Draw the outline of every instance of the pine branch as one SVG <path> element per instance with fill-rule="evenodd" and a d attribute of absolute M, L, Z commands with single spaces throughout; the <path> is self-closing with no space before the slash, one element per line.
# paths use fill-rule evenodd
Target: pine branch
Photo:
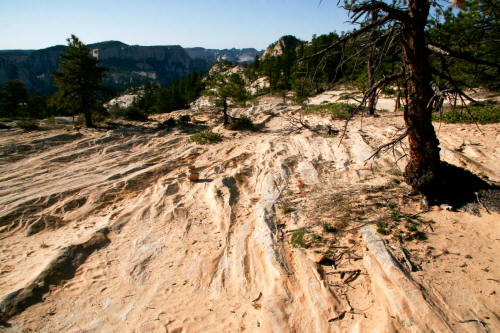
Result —
<path fill-rule="evenodd" d="M 355 15 L 356 19 L 365 14 L 371 12 L 375 10 L 380 10 L 386 13 L 388 18 L 391 20 L 396 20 L 400 22 L 408 22 L 412 20 L 408 13 L 401 9 L 394 7 L 396 6 L 389 5 L 381 1 L 370 1 L 372 2 L 354 6 L 350 9 Z"/>
<path fill-rule="evenodd" d="M 314 54 L 300 59 L 298 60 L 301 61 L 311 59 L 324 54 L 331 50 L 338 45 L 365 33 L 375 28 L 383 25 L 391 20 L 389 16 L 385 16 L 381 18 L 381 19 L 358 30 L 354 30 L 354 31 L 345 35 L 336 41 L 332 43 L 328 46 Z"/>

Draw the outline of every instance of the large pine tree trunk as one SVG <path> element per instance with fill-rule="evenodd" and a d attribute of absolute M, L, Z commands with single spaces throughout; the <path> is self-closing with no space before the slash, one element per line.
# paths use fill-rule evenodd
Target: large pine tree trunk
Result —
<path fill-rule="evenodd" d="M 370 55 L 367 62 L 368 76 L 368 87 L 372 87 L 374 84 L 373 66 L 373 62 L 372 58 L 373 54 L 370 54 Z M 374 115 L 375 111 L 376 94 L 375 92 L 369 96 L 368 99 L 368 110 L 370 115 Z"/>
<path fill-rule="evenodd" d="M 374 85 L 375 81 L 374 74 L 374 68 L 375 48 L 375 44 L 370 48 L 367 62 L 368 84 L 370 88 Z M 375 91 L 373 94 L 368 97 L 368 110 L 370 115 L 374 115 L 375 109 L 376 98 L 377 96 Z M 375 9 L 371 14 L 371 22 L 372 24 L 376 22 L 378 17 L 378 13 Z M 377 30 L 373 29 L 370 34 L 369 40 L 372 42 L 376 39 L 376 31 Z M 373 0 L 372 3 L 373 5 Z"/>
<path fill-rule="evenodd" d="M 95 127 L 94 126 L 92 120 L 91 112 L 90 108 L 90 104 L 87 97 L 84 93 L 82 93 L 81 102 L 81 112 L 84 113 L 86 123 L 86 127 L 89 128 Z"/>
<path fill-rule="evenodd" d="M 230 124 L 229 123 L 229 118 L 227 112 L 228 105 L 227 104 L 227 97 L 224 97 L 223 100 L 223 109 L 224 121 L 224 125 Z"/>
<path fill-rule="evenodd" d="M 401 44 L 403 49 L 403 57 L 406 76 L 408 103 L 404 113 L 404 119 L 408 129 L 410 159 L 405 171 L 405 177 L 408 184 L 425 195 L 432 194 L 438 187 L 440 157 L 439 152 L 439 143 L 431 121 L 432 111 L 428 103 L 434 94 L 430 86 L 431 78 L 431 70 L 425 45 L 425 34 L 424 30 L 430 6 L 428 0 L 412 0 L 409 5 L 412 19 L 403 23 Z"/>
<path fill-rule="evenodd" d="M 94 127 L 91 116 L 91 112 L 88 110 L 87 109 L 84 113 L 85 117 L 86 125 L 87 128 L 91 128 Z"/>

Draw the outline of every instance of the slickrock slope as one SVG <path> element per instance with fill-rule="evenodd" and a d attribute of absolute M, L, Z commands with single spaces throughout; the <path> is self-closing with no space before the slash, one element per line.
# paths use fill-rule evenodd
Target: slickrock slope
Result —
<path fill-rule="evenodd" d="M 110 129 L 70 131 L 56 130 L 37 132 L 3 131 L 0 135 L 0 281 L 0 309 L 3 322 L 0 332 L 328 332 L 447 332 L 494 331 L 500 329 L 499 285 L 500 265 L 496 257 L 500 251 L 499 214 L 480 207 L 481 216 L 435 209 L 420 215 L 427 240 L 412 240 L 399 245 L 387 235 L 387 247 L 371 225 L 386 218 L 391 206 L 406 214 L 420 213 L 419 197 L 410 195 L 399 171 L 406 163 L 404 144 L 384 153 L 377 160 L 364 163 L 378 146 L 390 140 L 403 126 L 401 115 L 385 112 L 378 118 L 354 119 L 345 138 L 322 135 L 325 123 L 340 129 L 344 122 L 308 116 L 307 120 L 321 131 L 293 130 L 289 117 L 298 117 L 299 106 L 280 105 L 280 99 L 263 98 L 257 106 L 232 111 L 247 114 L 263 127 L 257 132 L 234 132 L 223 129 L 210 113 L 190 111 L 197 126 L 216 125 L 214 130 L 224 135 L 223 141 L 209 146 L 186 142 L 192 129 L 155 130 L 155 123 L 123 125 Z M 442 125 L 439 134 L 445 159 L 498 181 L 500 173 L 500 125 L 482 126 L 483 136 L 470 125 Z M 417 269 L 411 273 L 396 253 L 402 246 Z M 187 178 L 191 164 L 201 173 L 199 182 L 190 182 Z M 167 116 L 177 116 L 189 111 L 180 111 Z"/>

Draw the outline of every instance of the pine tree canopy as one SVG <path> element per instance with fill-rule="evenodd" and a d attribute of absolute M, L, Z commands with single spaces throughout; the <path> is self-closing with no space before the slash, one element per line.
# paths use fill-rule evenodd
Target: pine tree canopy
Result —
<path fill-rule="evenodd" d="M 99 94 L 102 90 L 101 84 L 105 76 L 106 68 L 98 66 L 98 59 L 94 58 L 90 56 L 90 50 L 76 36 L 72 35 L 68 42 L 68 48 L 65 53 L 61 54 L 60 63 L 60 71 L 53 71 L 54 82 L 58 89 L 59 100 L 64 107 L 70 110 L 72 114 L 85 113 L 86 125 L 92 127 L 91 111 L 96 109 Z"/>

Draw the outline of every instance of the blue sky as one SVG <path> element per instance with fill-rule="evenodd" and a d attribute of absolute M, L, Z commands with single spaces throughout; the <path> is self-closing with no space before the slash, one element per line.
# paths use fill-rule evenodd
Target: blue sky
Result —
<path fill-rule="evenodd" d="M 320 6 L 318 0 L 141 0 L 84 0 L 0 0 L 0 49 L 37 49 L 59 44 L 66 44 L 66 38 L 75 33 L 84 43 L 91 43 L 107 40 L 119 40 L 128 44 L 151 45 L 181 45 L 186 47 L 199 46 L 209 48 L 252 47 L 263 49 L 283 35 L 291 34 L 305 40 L 310 40 L 313 34 L 321 34 L 335 31 L 340 32 L 352 29 L 345 22 L 347 18 L 345 11 L 337 7 L 337 0 L 323 0 Z"/>

